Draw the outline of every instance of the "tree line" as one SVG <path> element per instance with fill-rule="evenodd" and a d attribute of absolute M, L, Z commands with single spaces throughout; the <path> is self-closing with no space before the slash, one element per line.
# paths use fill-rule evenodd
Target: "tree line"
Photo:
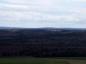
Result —
<path fill-rule="evenodd" d="M 86 56 L 86 50 L 85 52 L 86 48 L 86 30 L 65 30 L 57 31 L 61 29 L 59 29 L 52 31 L 54 30 L 37 29 L 9 29 L 11 30 L 5 29 L 0 29 L 0 56 L 27 56 L 42 57 L 73 57 L 73 56 L 75 57 Z"/>

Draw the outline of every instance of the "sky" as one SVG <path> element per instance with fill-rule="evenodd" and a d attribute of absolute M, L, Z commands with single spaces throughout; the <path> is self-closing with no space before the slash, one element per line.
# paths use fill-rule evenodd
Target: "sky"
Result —
<path fill-rule="evenodd" d="M 86 0 L 0 0 L 0 27 L 19 27 L 32 28 L 47 27 L 65 28 L 86 28 Z"/>

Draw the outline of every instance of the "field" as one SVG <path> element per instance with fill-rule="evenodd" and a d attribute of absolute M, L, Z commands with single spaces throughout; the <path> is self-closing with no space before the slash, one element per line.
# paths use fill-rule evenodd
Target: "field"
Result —
<path fill-rule="evenodd" d="M 8 58 L 0 58 L 0 64 L 86 64 L 86 59 L 84 58 L 39 58 L 25 57 L 17 57 L 11 58 L 12 57 Z"/>

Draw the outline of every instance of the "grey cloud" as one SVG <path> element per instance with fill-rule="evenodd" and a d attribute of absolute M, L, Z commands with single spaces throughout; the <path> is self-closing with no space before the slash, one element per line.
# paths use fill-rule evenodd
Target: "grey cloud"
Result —
<path fill-rule="evenodd" d="M 62 0 L 40 0 L 42 1 L 38 0 L 13 0 L 15 1 L 9 0 L 4 0 L 0 2 L 1 3 L 0 6 L 0 21 L 4 21 L 2 22 L 0 22 L 0 26 L 3 26 L 1 25 L 6 26 L 6 25 L 9 26 L 13 26 L 28 27 L 45 27 L 49 26 L 54 27 L 82 27 L 82 26 L 86 19 L 85 18 L 86 14 L 85 11 L 82 11 L 86 9 L 85 7 L 86 5 L 81 5 L 83 4 L 79 2 L 82 0 L 77 1 L 79 0 L 64 0 L 66 1 Z M 79 24 L 80 22 L 83 24 Z M 82 22 L 80 21 L 84 21 Z M 83 27 L 85 27 L 84 25 Z M 75 26 L 72 26 L 73 25 Z"/>

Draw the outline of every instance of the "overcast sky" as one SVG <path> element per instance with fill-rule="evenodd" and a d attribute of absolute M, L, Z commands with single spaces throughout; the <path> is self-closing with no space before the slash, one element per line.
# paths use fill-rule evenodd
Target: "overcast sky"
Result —
<path fill-rule="evenodd" d="M 0 0 L 0 26 L 3 27 L 1 26 L 10 27 L 25 27 L 30 28 L 45 27 L 50 27 L 65 28 L 86 28 L 86 0 Z"/>

